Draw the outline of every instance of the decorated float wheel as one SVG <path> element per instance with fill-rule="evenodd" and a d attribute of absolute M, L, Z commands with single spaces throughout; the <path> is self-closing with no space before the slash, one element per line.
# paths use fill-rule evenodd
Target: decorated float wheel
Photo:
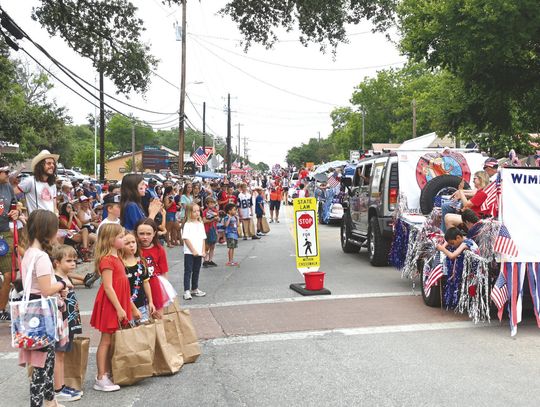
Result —
<path fill-rule="evenodd" d="M 462 178 L 451 175 L 442 175 L 434 178 L 427 182 L 421 192 L 420 199 L 420 207 L 422 214 L 430 214 L 433 209 L 435 199 L 443 195 L 451 195 L 457 190 Z M 464 187 L 466 189 L 470 189 L 469 183 L 465 182 Z"/>
<path fill-rule="evenodd" d="M 355 253 L 359 252 L 360 248 L 358 245 L 356 245 L 349 240 L 351 237 L 351 225 L 350 227 L 351 222 L 350 215 L 347 211 L 343 216 L 341 224 L 340 235 L 341 245 L 343 252 L 348 253 Z"/>
<path fill-rule="evenodd" d="M 417 265 L 421 283 L 421 292 L 424 303 L 428 306 L 437 308 L 441 306 L 441 285 L 443 282 L 444 277 L 435 285 L 431 287 L 429 297 L 426 293 L 424 289 L 424 275 L 423 271 L 424 267 L 424 260 L 419 260 Z"/>
<path fill-rule="evenodd" d="M 378 221 L 376 215 L 370 218 L 369 226 L 368 239 L 368 248 L 370 263 L 374 266 L 388 266 L 388 258 L 390 250 L 390 240 L 385 238 L 382 234 L 380 230 Z"/>

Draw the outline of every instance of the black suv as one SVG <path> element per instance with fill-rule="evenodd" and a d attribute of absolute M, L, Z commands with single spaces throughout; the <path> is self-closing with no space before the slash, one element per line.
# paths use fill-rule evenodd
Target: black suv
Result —
<path fill-rule="evenodd" d="M 342 203 L 344 211 L 341 226 L 341 245 L 344 252 L 349 253 L 358 252 L 362 246 L 367 246 L 371 264 L 375 266 L 384 266 L 388 264 L 388 256 L 393 232 L 392 227 L 393 215 L 398 199 L 399 180 L 398 175 L 398 162 L 396 153 L 389 153 L 364 159 L 358 163 L 353 178 L 343 178 L 342 183 L 347 189 L 347 194 Z"/>

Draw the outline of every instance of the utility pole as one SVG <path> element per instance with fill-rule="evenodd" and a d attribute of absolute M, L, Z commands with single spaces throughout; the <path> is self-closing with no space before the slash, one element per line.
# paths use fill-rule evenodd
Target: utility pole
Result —
<path fill-rule="evenodd" d="M 241 157 L 241 138 L 240 129 L 242 125 L 243 124 L 239 123 L 237 124 L 238 128 L 238 147 L 237 156 L 240 157 Z"/>
<path fill-rule="evenodd" d="M 97 112 L 97 108 L 94 104 L 94 178 L 96 179 L 98 178 L 97 165 L 98 144 L 97 139 L 98 128 L 97 119 L 98 121 Z M 94 86 L 98 85 L 97 84 L 97 77 L 95 77 Z"/>
<path fill-rule="evenodd" d="M 184 155 L 185 133 L 184 123 L 185 113 L 186 67 L 186 24 L 187 0 L 182 0 L 182 28 L 181 61 L 181 75 L 180 94 L 179 117 L 179 141 L 178 164 L 178 172 L 180 176 L 183 176 L 184 170 Z"/>
<path fill-rule="evenodd" d="M 203 102 L 203 124 L 202 137 L 203 150 L 206 156 L 206 102 Z M 203 171 L 205 170 L 205 166 L 204 164 L 202 169 Z"/>
<path fill-rule="evenodd" d="M 232 156 L 231 151 L 231 118 L 230 97 L 230 92 L 227 97 L 227 142 L 226 163 L 226 167 L 227 175 L 231 169 L 231 160 Z"/>
<path fill-rule="evenodd" d="M 321 134 L 319 130 L 318 132 L 318 142 L 320 145 L 321 138 Z"/>
<path fill-rule="evenodd" d="M 100 124 L 99 133 L 100 164 L 99 178 L 100 182 L 104 182 L 105 178 L 105 117 L 104 94 L 104 75 L 103 71 L 99 71 L 99 94 L 100 98 L 99 102 L 100 116 L 99 120 Z"/>
<path fill-rule="evenodd" d="M 132 155 L 132 172 L 135 173 L 137 172 L 135 157 L 135 125 L 133 121 L 131 131 Z"/>
<path fill-rule="evenodd" d="M 244 157 L 247 163 L 248 159 L 248 150 L 247 143 L 248 141 L 246 136 L 243 137 L 244 145 Z"/>
<path fill-rule="evenodd" d="M 416 101 L 414 98 L 412 101 L 413 120 L 413 138 L 416 138 L 417 123 L 416 122 Z"/>

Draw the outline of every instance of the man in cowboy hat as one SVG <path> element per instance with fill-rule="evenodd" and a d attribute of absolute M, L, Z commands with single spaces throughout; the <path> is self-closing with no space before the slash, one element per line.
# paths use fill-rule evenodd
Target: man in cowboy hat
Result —
<path fill-rule="evenodd" d="M 17 219 L 19 215 L 19 210 L 14 208 L 17 203 L 16 195 L 9 181 L 9 176 L 10 168 L 6 162 L 0 161 L 0 254 L 0 272 L 3 276 L 3 282 L 0 289 L 0 321 L 10 320 L 10 314 L 4 310 L 8 301 L 10 286 L 12 262 L 11 253 L 13 249 L 13 234 L 10 228 L 10 222 Z"/>
<path fill-rule="evenodd" d="M 57 213 L 56 197 L 57 193 L 55 181 L 56 181 L 56 165 L 60 155 L 52 154 L 47 150 L 42 150 L 37 156 L 32 159 L 31 168 L 34 175 L 26 178 L 20 183 L 18 187 L 25 195 L 28 211 L 30 213 L 36 209 L 42 209 L 51 211 Z"/>

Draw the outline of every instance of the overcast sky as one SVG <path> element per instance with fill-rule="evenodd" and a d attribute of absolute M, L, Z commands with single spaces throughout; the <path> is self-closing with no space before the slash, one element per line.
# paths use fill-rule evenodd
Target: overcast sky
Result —
<path fill-rule="evenodd" d="M 245 55 L 239 41 L 241 37 L 235 24 L 228 18 L 217 15 L 217 11 L 225 4 L 225 0 L 199 1 L 190 0 L 188 4 L 187 75 L 187 92 L 193 104 L 186 100 L 186 113 L 191 123 L 198 129 L 202 130 L 202 102 L 207 104 L 207 132 L 226 137 L 226 115 L 224 111 L 227 93 L 231 94 L 233 145 L 236 151 L 239 122 L 244 155 L 244 136 L 247 140 L 249 159 L 256 162 L 263 161 L 270 165 L 284 162 L 287 150 L 321 134 L 324 139 L 331 131 L 330 113 L 335 106 L 347 106 L 355 86 L 366 76 L 374 76 L 377 70 L 390 66 L 400 66 L 405 59 L 383 35 L 370 33 L 370 25 L 366 23 L 349 28 L 350 43 L 339 45 L 335 61 L 330 52 L 320 53 L 318 44 L 311 44 L 306 48 L 299 43 L 297 32 L 287 33 L 280 37 L 280 42 L 270 51 L 255 43 Z M 154 76 L 150 88 L 144 98 L 135 94 L 129 95 L 131 104 L 160 112 L 173 112 L 178 111 L 180 74 L 180 42 L 176 41 L 174 24 L 181 21 L 180 8 L 163 6 L 159 0 L 134 0 L 139 16 L 145 23 L 144 41 L 151 45 L 151 52 L 160 60 L 156 72 L 176 87 Z M 87 80 L 95 81 L 95 74 L 90 63 L 70 49 L 61 38 L 50 38 L 44 29 L 30 18 L 31 8 L 40 2 L 31 1 L 0 1 L 1 5 L 23 29 L 54 56 Z M 86 115 L 94 112 L 94 108 L 58 82 L 51 94 L 60 105 L 67 106 L 75 124 L 84 123 Z M 111 101 L 107 101 L 124 113 L 132 113 L 142 119 L 169 124 L 175 116 L 147 114 Z M 46 66 L 51 67 L 50 61 L 26 41 L 21 44 Z M 114 87 L 107 81 L 105 92 L 114 93 Z M 55 68 L 55 73 L 64 78 Z"/>

